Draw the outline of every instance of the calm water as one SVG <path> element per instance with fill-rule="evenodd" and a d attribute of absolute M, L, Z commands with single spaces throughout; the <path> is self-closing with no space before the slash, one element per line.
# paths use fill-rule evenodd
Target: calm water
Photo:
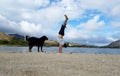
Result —
<path fill-rule="evenodd" d="M 120 48 L 116 49 L 106 48 L 81 48 L 73 47 L 69 47 L 67 48 L 63 48 L 63 52 L 66 53 L 71 53 L 69 52 L 76 53 L 85 53 L 98 54 L 120 54 Z M 0 46 L 0 51 L 4 51 L 13 52 L 27 52 L 28 51 L 28 47 L 18 47 L 4 46 Z M 43 47 L 43 50 L 47 52 L 58 52 L 58 47 Z M 33 47 L 32 51 L 35 52 L 37 52 L 37 48 L 35 47 Z"/>

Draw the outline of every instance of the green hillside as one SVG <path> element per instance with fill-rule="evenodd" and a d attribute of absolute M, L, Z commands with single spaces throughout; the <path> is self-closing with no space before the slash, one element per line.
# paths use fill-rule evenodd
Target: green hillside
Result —
<path fill-rule="evenodd" d="M 0 32 L 0 45 L 4 45 L 13 46 L 28 46 L 28 43 L 25 39 L 24 41 L 24 36 L 16 34 L 6 34 L 2 32 Z M 87 45 L 83 44 L 79 44 L 70 42 L 66 42 L 67 46 L 72 47 L 94 47 L 94 48 L 98 46 Z M 46 40 L 44 44 L 46 46 L 59 46 L 58 42 L 53 40 Z"/>
<path fill-rule="evenodd" d="M 27 46 L 27 42 L 23 40 L 21 40 L 17 38 L 14 36 L 9 35 L 2 32 L 0 32 L 0 45 L 4 45 L 13 46 Z"/>
<path fill-rule="evenodd" d="M 8 35 L 2 32 L 0 32 L 0 40 L 4 40 L 9 41 L 17 39 L 13 36 Z"/>

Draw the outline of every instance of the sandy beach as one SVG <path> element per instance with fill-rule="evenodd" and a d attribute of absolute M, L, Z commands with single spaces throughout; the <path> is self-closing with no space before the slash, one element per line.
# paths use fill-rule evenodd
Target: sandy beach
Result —
<path fill-rule="evenodd" d="M 35 52 L 33 53 L 25 52 L 19 53 L 21 52 L 0 52 L 0 76 L 120 76 L 120 57 L 119 53 L 118 55 L 98 54 L 85 54 L 81 53 L 77 54 L 73 53 L 75 54 L 64 53 L 62 54 L 56 53 L 39 53 Z"/>

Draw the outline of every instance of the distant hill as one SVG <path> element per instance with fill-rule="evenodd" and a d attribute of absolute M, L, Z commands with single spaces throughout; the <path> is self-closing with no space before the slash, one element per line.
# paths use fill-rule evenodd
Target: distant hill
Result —
<path fill-rule="evenodd" d="M 26 40 L 24 40 L 24 36 L 17 34 L 6 34 L 2 32 L 0 32 L 0 44 L 3 44 L 3 42 L 6 46 L 6 44 L 13 45 L 23 45 L 23 46 L 28 44 Z M 72 47 L 88 47 L 95 48 L 98 46 L 94 46 L 85 44 L 81 44 L 69 42 L 66 42 L 67 46 Z M 53 40 L 46 40 L 45 42 L 45 46 L 59 46 L 59 43 L 57 41 Z M 6 41 L 7 41 L 7 42 L 6 43 Z"/>
<path fill-rule="evenodd" d="M 120 48 L 120 40 L 116 40 L 118 41 L 115 41 L 109 44 L 107 47 L 112 48 Z"/>
<path fill-rule="evenodd" d="M 28 45 L 27 41 L 25 41 L 23 36 L 16 34 L 6 34 L 2 32 L 0 32 L 0 47 L 1 45 L 14 46 L 27 46 Z"/>
<path fill-rule="evenodd" d="M 46 46 L 58 46 L 59 45 L 57 41 L 51 40 L 46 40 L 45 43 Z"/>
<path fill-rule="evenodd" d="M 0 32 L 0 40 L 4 40 L 9 41 L 16 39 L 14 36 L 11 36 L 6 34 L 2 32 Z"/>
<path fill-rule="evenodd" d="M 24 36 L 17 34 L 8 34 L 8 35 L 16 37 L 17 39 L 24 40 Z"/>

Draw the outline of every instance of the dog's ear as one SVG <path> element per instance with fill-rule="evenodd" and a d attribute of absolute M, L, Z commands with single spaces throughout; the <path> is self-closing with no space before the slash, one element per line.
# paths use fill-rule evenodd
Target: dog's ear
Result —
<path fill-rule="evenodd" d="M 25 38 L 26 38 L 27 41 L 29 38 L 29 36 L 27 34 Z"/>
<path fill-rule="evenodd" d="M 44 35 L 43 38 L 46 40 L 48 40 L 48 37 Z"/>

